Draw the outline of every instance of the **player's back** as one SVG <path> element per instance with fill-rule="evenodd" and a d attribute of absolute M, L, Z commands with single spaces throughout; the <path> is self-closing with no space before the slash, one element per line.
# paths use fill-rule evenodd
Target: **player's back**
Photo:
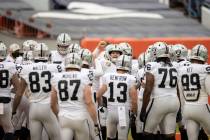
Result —
<path fill-rule="evenodd" d="M 10 87 L 11 83 L 10 82 L 12 77 L 16 72 L 16 67 L 14 63 L 10 62 L 3 61 L 5 62 L 0 62 L 0 97 L 8 97 L 12 96 L 10 94 L 10 89 L 11 91 Z"/>
<path fill-rule="evenodd" d="M 39 62 L 40 63 L 34 63 L 26 65 L 22 65 L 20 71 L 20 76 L 24 79 L 28 86 L 28 88 L 31 94 L 30 93 L 29 99 L 30 97 L 30 102 L 34 102 L 49 103 L 49 96 L 51 89 L 51 80 L 53 73 L 61 72 L 62 70 L 61 66 L 57 64 L 51 64 Z"/>
<path fill-rule="evenodd" d="M 134 76 L 127 74 L 111 73 L 107 73 L 102 77 L 103 83 L 103 84 L 107 84 L 108 88 L 108 89 L 105 94 L 107 96 L 108 100 L 107 106 L 108 110 L 114 106 L 118 106 L 121 105 L 125 106 L 129 108 L 130 104 L 130 100 L 129 91 L 132 85 L 133 87 L 135 83 L 136 85 L 136 78 Z"/>
<path fill-rule="evenodd" d="M 210 67 L 209 65 L 199 64 L 190 64 L 190 65 L 183 67 L 178 71 L 179 75 L 179 79 L 180 83 L 182 86 L 182 91 L 186 102 L 195 103 L 208 104 L 208 94 L 205 89 L 205 80 L 207 76 L 207 75 L 210 71 Z"/>
<path fill-rule="evenodd" d="M 154 87 L 152 93 L 152 97 L 155 98 L 166 96 L 172 96 L 176 97 L 177 95 L 177 74 L 178 76 L 176 67 L 171 64 L 167 64 L 163 62 L 151 62 L 147 64 L 146 68 L 146 72 L 149 72 L 153 74 L 155 82 L 154 83 Z"/>
<path fill-rule="evenodd" d="M 91 84 L 91 82 L 87 74 L 79 71 L 72 71 L 68 72 L 64 72 L 57 74 L 53 77 L 53 81 L 52 81 L 58 94 L 59 104 L 61 108 L 60 111 L 61 115 L 62 113 L 66 113 L 70 115 L 70 116 L 74 116 L 81 117 L 83 113 L 86 114 L 87 112 L 85 103 L 84 98 L 84 90 L 85 86 Z"/>

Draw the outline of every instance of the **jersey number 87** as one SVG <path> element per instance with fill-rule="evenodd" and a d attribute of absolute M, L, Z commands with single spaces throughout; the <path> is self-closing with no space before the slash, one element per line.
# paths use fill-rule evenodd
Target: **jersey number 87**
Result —
<path fill-rule="evenodd" d="M 61 101 L 67 101 L 69 98 L 68 85 L 69 83 L 70 87 L 74 86 L 72 95 L 70 99 L 70 100 L 74 101 L 79 99 L 78 98 L 77 95 L 78 91 L 81 81 L 79 80 L 69 80 L 71 81 L 64 80 L 60 80 L 58 83 L 59 97 Z M 72 89 L 71 87 L 70 89 Z"/>

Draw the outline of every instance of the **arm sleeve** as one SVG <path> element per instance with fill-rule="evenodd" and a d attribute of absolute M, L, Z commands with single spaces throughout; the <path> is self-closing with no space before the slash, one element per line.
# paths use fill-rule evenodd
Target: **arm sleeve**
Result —
<path fill-rule="evenodd" d="M 98 59 L 95 59 L 95 73 L 94 73 L 96 77 L 99 77 L 103 75 L 104 73 L 103 74 L 103 69 L 101 64 Z"/>

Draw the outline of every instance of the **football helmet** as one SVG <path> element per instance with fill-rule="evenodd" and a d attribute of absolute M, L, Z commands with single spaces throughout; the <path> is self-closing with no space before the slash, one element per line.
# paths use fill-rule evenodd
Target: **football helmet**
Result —
<path fill-rule="evenodd" d="M 90 66 L 91 66 L 93 61 L 93 57 L 91 51 L 87 49 L 82 49 L 78 52 L 80 53 L 78 53 L 82 60 L 82 64 L 84 64 Z"/>
<path fill-rule="evenodd" d="M 33 56 L 32 52 L 34 48 L 37 44 L 37 42 L 33 40 L 27 40 L 23 43 L 22 47 L 23 53 L 23 58 L 25 61 L 30 60 L 32 60 Z"/>
<path fill-rule="evenodd" d="M 188 55 L 188 51 L 186 47 L 184 45 L 180 44 L 175 44 L 177 45 L 173 45 L 173 47 L 171 49 L 172 58 L 174 61 L 183 60 L 181 59 L 186 60 Z"/>
<path fill-rule="evenodd" d="M 49 60 L 49 56 L 50 54 L 48 46 L 44 43 L 38 43 L 34 48 L 33 52 L 31 53 L 33 53 L 33 57 L 34 61 L 38 60 L 39 61 L 48 61 Z"/>
<path fill-rule="evenodd" d="M 119 52 L 121 56 L 123 53 L 123 52 L 119 46 L 120 45 L 114 44 L 110 44 L 106 46 L 106 48 L 105 52 L 106 50 L 105 54 L 106 58 L 114 63 L 116 62 L 118 58 L 117 57 L 113 58 L 115 57 L 111 57 L 111 52 Z"/>
<path fill-rule="evenodd" d="M 139 69 L 145 66 L 146 63 L 145 58 L 145 56 L 146 58 L 145 53 L 141 53 L 138 58 L 138 63 Z"/>
<path fill-rule="evenodd" d="M 0 40 L 0 60 L 2 60 L 6 59 L 7 55 L 7 50 L 6 45 L 2 42 Z"/>
<path fill-rule="evenodd" d="M 37 44 L 37 42 L 33 40 L 27 40 L 23 42 L 22 49 L 24 53 L 29 51 L 33 51 L 33 49 Z"/>
<path fill-rule="evenodd" d="M 11 44 L 9 47 L 9 51 L 12 53 L 20 50 L 21 49 L 19 45 L 15 43 Z"/>
<path fill-rule="evenodd" d="M 18 57 L 23 55 L 23 54 L 22 50 L 18 44 L 14 43 L 10 45 L 9 48 L 10 55 L 15 59 Z"/>
<path fill-rule="evenodd" d="M 145 53 L 145 57 L 146 63 L 149 62 L 150 62 L 154 61 L 154 57 L 155 58 L 153 54 L 153 50 L 151 49 L 153 49 L 153 45 L 149 45 Z"/>
<path fill-rule="evenodd" d="M 203 45 L 199 44 L 195 46 L 194 46 L 191 51 L 191 54 L 190 59 L 200 60 L 201 61 L 206 62 L 208 58 L 208 51 L 206 47 Z"/>
<path fill-rule="evenodd" d="M 72 43 L 69 47 L 69 53 L 79 53 L 80 49 L 80 45 L 76 43 Z"/>
<path fill-rule="evenodd" d="M 69 34 L 65 33 L 62 33 L 58 35 L 57 40 L 57 51 L 62 55 L 66 55 L 67 54 L 69 50 L 68 51 L 69 46 L 71 43 L 71 38 Z"/>
<path fill-rule="evenodd" d="M 132 57 L 127 55 L 123 55 L 119 56 L 116 62 L 116 68 L 120 70 L 123 70 L 130 71 L 132 64 Z"/>
<path fill-rule="evenodd" d="M 169 49 L 166 43 L 164 42 L 157 42 L 155 43 L 154 43 L 153 47 L 155 47 L 156 57 L 157 58 L 165 57 L 170 58 Z"/>
<path fill-rule="evenodd" d="M 122 50 L 124 55 L 132 56 L 132 48 L 130 44 L 125 42 L 123 42 L 117 45 L 122 49 L 120 50 Z"/>
<path fill-rule="evenodd" d="M 67 55 L 65 59 L 65 63 L 63 64 L 65 64 L 65 68 L 74 68 L 81 69 L 82 62 L 81 58 L 78 53 L 71 53 Z"/>

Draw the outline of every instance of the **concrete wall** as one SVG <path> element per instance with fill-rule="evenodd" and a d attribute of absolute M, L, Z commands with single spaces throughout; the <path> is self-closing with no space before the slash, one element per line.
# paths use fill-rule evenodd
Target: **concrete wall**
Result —
<path fill-rule="evenodd" d="M 201 17 L 202 25 L 206 27 L 208 29 L 210 29 L 210 9 L 203 6 L 202 7 L 202 13 Z"/>
<path fill-rule="evenodd" d="M 20 0 L 23 1 L 28 4 L 34 8 L 34 10 L 40 10 L 38 11 L 42 10 L 40 11 L 46 11 L 50 10 L 51 6 L 51 2 L 50 1 L 52 0 Z"/>
<path fill-rule="evenodd" d="M 169 8 L 169 0 L 159 0 L 159 3 L 167 5 Z"/>

